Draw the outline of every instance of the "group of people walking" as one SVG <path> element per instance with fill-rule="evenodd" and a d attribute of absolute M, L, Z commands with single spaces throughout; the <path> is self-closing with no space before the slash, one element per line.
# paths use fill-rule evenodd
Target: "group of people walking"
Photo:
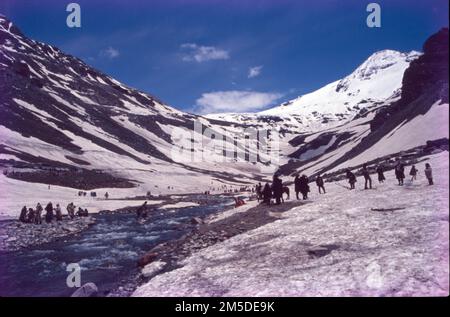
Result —
<path fill-rule="evenodd" d="M 258 201 L 261 201 L 266 204 L 270 205 L 273 198 L 277 205 L 284 201 L 283 194 L 286 194 L 289 199 L 289 189 L 287 186 L 283 186 L 283 183 L 279 176 L 274 174 L 272 185 L 268 181 L 263 187 L 261 183 L 258 183 L 255 187 Z M 306 175 L 296 175 L 294 179 L 294 187 L 297 200 L 301 199 L 298 194 L 302 193 L 302 199 L 304 200 L 308 199 L 308 193 L 310 192 L 309 179 Z M 405 173 L 405 165 L 400 161 L 398 161 L 394 169 L 396 178 L 400 186 L 404 185 Z M 364 189 L 372 189 L 372 179 L 370 175 L 370 170 L 365 163 L 359 173 L 364 177 Z M 348 168 L 345 173 L 350 186 L 350 190 L 355 189 L 355 183 L 358 181 L 356 175 Z M 326 192 L 324 184 L 324 180 L 319 173 L 314 180 L 318 188 L 319 194 L 325 194 Z M 433 185 L 433 178 L 431 165 L 426 162 L 424 173 L 428 181 L 429 185 Z M 384 176 L 385 168 L 381 165 L 376 166 L 376 172 L 378 176 L 378 182 L 383 184 L 386 179 L 385 174 Z M 412 164 L 409 174 L 411 177 L 410 181 L 412 182 L 417 179 L 418 169 Z"/>
<path fill-rule="evenodd" d="M 19 221 L 26 223 L 42 224 L 43 218 L 46 223 L 52 223 L 54 220 L 59 221 L 63 220 L 62 209 L 58 203 L 54 208 L 52 202 L 49 202 L 44 209 L 41 204 L 39 203 L 37 204 L 35 209 L 24 206 L 20 212 Z M 84 217 L 88 216 L 88 210 L 79 207 L 76 213 L 75 211 L 76 207 L 72 201 L 67 207 L 67 212 L 70 219 L 77 217 Z M 45 215 L 43 215 L 44 210 L 45 210 Z"/>
<path fill-rule="evenodd" d="M 282 181 L 277 174 L 274 175 L 272 184 L 267 182 L 263 188 L 261 183 L 256 184 L 256 192 L 258 201 L 262 200 L 263 203 L 270 205 L 272 197 L 277 205 L 284 201 L 283 194 L 286 194 L 289 200 L 290 194 L 289 187 L 283 185 Z M 299 194 L 302 193 L 302 199 L 304 200 L 308 199 L 308 194 L 310 191 L 309 182 L 309 178 L 304 174 L 302 175 L 296 175 L 294 179 L 294 187 L 296 195 L 296 199 L 299 200 L 300 199 Z M 315 181 L 319 191 L 319 194 L 325 194 L 326 192 L 324 185 L 324 180 L 320 174 L 316 176 Z"/>
<path fill-rule="evenodd" d="M 272 184 L 271 184 L 267 182 L 264 186 L 264 188 L 263 188 L 261 183 L 256 184 L 256 192 L 258 201 L 261 200 L 266 204 L 270 205 L 272 198 L 274 198 L 276 202 L 276 204 L 281 204 L 281 201 L 283 201 L 283 191 L 284 193 L 283 183 L 281 179 L 280 179 L 278 175 L 274 175 Z"/>
<path fill-rule="evenodd" d="M 405 177 L 405 168 L 404 164 L 400 161 L 398 161 L 394 168 L 395 176 L 398 182 L 398 186 L 403 186 Z M 364 164 L 361 171 L 365 181 L 364 189 L 372 189 L 372 181 L 369 170 L 366 163 Z M 355 189 L 355 183 L 357 182 L 355 174 L 348 169 L 346 171 L 346 176 L 350 185 L 350 189 Z M 429 185 L 433 185 L 433 178 L 431 165 L 428 163 L 426 163 L 424 173 L 428 181 Z M 381 165 L 377 165 L 376 172 L 378 176 L 378 182 L 383 184 L 386 179 L 384 175 L 385 168 Z M 411 176 L 410 181 L 412 182 L 417 180 L 418 169 L 413 164 L 408 174 Z"/>

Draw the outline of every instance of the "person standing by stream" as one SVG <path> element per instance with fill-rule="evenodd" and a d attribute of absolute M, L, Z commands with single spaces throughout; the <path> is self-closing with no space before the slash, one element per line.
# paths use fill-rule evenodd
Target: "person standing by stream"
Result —
<path fill-rule="evenodd" d="M 61 208 L 59 204 L 57 204 L 55 209 L 56 221 L 62 221 L 62 212 Z"/>
<path fill-rule="evenodd" d="M 41 224 L 42 222 L 42 214 L 43 208 L 39 202 L 36 207 L 35 222 L 35 224 Z"/>
<path fill-rule="evenodd" d="M 45 218 L 46 222 L 47 223 L 51 223 L 53 219 L 54 215 L 53 210 L 53 206 L 51 202 L 49 202 L 45 208 L 46 212 Z"/>
<path fill-rule="evenodd" d="M 136 215 L 138 219 L 145 219 L 147 216 L 147 201 L 145 201 L 136 211 Z"/>
<path fill-rule="evenodd" d="M 19 218 L 19 221 L 24 223 L 27 222 L 27 208 L 28 207 L 24 206 L 21 211 Z"/>

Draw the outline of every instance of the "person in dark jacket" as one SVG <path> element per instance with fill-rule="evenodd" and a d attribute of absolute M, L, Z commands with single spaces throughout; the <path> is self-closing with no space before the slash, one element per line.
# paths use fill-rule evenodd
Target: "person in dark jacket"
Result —
<path fill-rule="evenodd" d="M 363 189 L 372 189 L 372 181 L 370 175 L 369 169 L 368 169 L 366 164 L 363 165 L 362 174 L 365 180 L 365 188 Z"/>
<path fill-rule="evenodd" d="M 424 171 L 426 177 L 429 183 L 429 185 L 433 185 L 434 184 L 433 179 L 432 173 L 432 169 L 429 163 L 426 163 L 425 166 L 426 167 Z"/>
<path fill-rule="evenodd" d="M 346 175 L 346 176 L 348 180 L 350 185 L 350 189 L 355 189 L 355 183 L 357 182 L 355 174 L 353 173 L 348 169 L 347 168 Z"/>
<path fill-rule="evenodd" d="M 19 221 L 24 223 L 27 222 L 27 211 L 28 211 L 26 206 L 24 206 L 21 210 L 19 218 Z"/>
<path fill-rule="evenodd" d="M 36 215 L 35 211 L 31 208 L 28 209 L 27 218 L 27 222 L 30 223 L 35 223 L 35 219 Z"/>
<path fill-rule="evenodd" d="M 75 217 L 75 206 L 73 202 L 72 202 L 68 204 L 67 209 L 68 214 L 71 220 L 72 219 Z"/>
<path fill-rule="evenodd" d="M 416 180 L 416 178 L 418 171 L 415 166 L 416 165 L 412 165 L 411 169 L 410 170 L 409 174 L 411 177 L 411 183 L 414 180 Z"/>
<path fill-rule="evenodd" d="M 146 201 L 136 210 L 136 214 L 138 219 L 141 218 L 146 218 L 147 216 L 147 201 Z"/>
<path fill-rule="evenodd" d="M 300 186 L 301 183 L 299 175 L 296 175 L 294 181 L 294 187 L 296 195 L 297 200 L 299 200 Z"/>
<path fill-rule="evenodd" d="M 302 175 L 299 180 L 300 184 L 300 189 L 299 187 L 301 194 L 302 192 L 303 200 L 309 199 L 308 198 L 308 193 L 310 192 L 310 188 L 308 184 L 309 181 L 307 176 L 306 175 Z"/>
<path fill-rule="evenodd" d="M 376 171 L 378 175 L 378 179 L 379 183 L 383 183 L 385 179 L 384 173 L 384 169 L 382 165 L 378 165 L 377 169 L 376 170 Z"/>
<path fill-rule="evenodd" d="M 76 214 L 78 217 L 83 217 L 84 213 L 84 210 L 80 207 L 79 207 Z"/>
<path fill-rule="evenodd" d="M 41 224 L 42 222 L 42 213 L 43 209 L 40 203 L 38 203 L 36 207 L 35 216 L 35 224 Z"/>
<path fill-rule="evenodd" d="M 282 180 L 277 176 L 279 175 L 275 175 L 273 178 L 272 188 L 273 194 L 274 199 L 275 197 L 276 203 L 277 205 L 281 204 L 281 202 L 283 191 L 283 187 Z"/>
<path fill-rule="evenodd" d="M 271 187 L 269 183 L 266 183 L 262 192 L 263 198 L 263 203 L 270 205 L 270 203 L 272 196 L 272 191 Z"/>
<path fill-rule="evenodd" d="M 45 219 L 47 223 L 51 223 L 53 219 L 54 215 L 53 210 L 53 206 L 51 202 L 49 202 L 45 208 L 46 212 Z"/>
<path fill-rule="evenodd" d="M 262 185 L 263 184 L 259 183 L 256 186 L 256 192 L 258 203 L 261 199 L 262 201 L 262 189 L 263 191 Z"/>
<path fill-rule="evenodd" d="M 398 162 L 395 167 L 395 174 L 398 181 L 398 185 L 402 186 L 404 183 L 405 174 L 404 173 L 404 165 L 400 162 L 402 161 L 398 161 Z"/>
<path fill-rule="evenodd" d="M 322 190 L 325 195 L 326 192 L 324 186 L 324 181 L 320 174 L 318 174 L 316 178 L 316 186 L 317 184 L 319 191 L 319 193 L 320 195 Z"/>

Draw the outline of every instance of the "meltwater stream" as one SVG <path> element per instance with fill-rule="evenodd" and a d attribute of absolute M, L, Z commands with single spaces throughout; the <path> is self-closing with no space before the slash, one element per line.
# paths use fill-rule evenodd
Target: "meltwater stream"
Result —
<path fill-rule="evenodd" d="M 68 237 L 61 240 L 34 247 L 12 252 L 0 253 L 0 296 L 70 296 L 76 289 L 66 286 L 66 280 L 69 273 L 65 269 L 69 263 L 78 263 L 81 267 L 81 284 L 93 282 L 98 286 L 100 296 L 105 295 L 111 290 L 119 286 L 128 277 L 139 272 L 135 264 L 141 255 L 158 244 L 171 240 L 177 239 L 194 228 L 190 221 L 192 217 L 208 215 L 219 212 L 230 205 L 230 199 L 223 197 L 210 197 L 210 204 L 206 205 L 176 209 L 158 210 L 151 213 L 148 220 L 143 224 L 139 224 L 134 213 L 126 214 L 105 214 L 93 215 L 96 219 L 96 224 L 77 235 Z"/>

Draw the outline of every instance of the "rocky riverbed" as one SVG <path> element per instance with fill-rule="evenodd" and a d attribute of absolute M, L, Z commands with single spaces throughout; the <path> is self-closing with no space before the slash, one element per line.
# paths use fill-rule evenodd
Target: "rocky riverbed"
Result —
<path fill-rule="evenodd" d="M 24 223 L 14 220 L 0 221 L 0 251 L 12 251 L 24 248 L 38 245 L 54 241 L 70 235 L 76 234 L 84 230 L 95 223 L 95 218 L 90 216 L 72 219 L 64 219 L 61 221 L 53 221 L 52 223 L 48 224 L 44 222 L 40 225 L 28 223 Z"/>

